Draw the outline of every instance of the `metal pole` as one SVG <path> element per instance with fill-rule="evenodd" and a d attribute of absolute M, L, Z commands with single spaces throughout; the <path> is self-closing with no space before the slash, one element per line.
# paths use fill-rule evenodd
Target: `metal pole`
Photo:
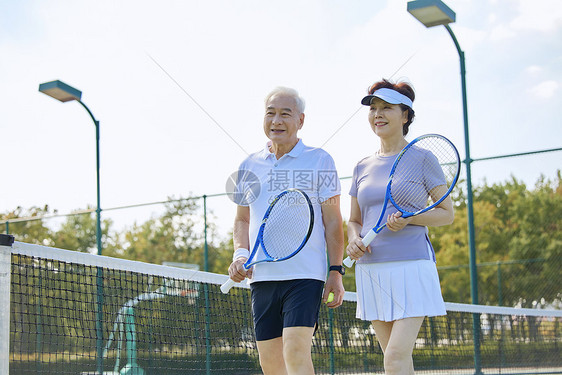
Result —
<path fill-rule="evenodd" d="M 99 374 L 103 374 L 103 306 L 104 302 L 103 281 L 103 269 L 100 267 L 97 268 L 97 278 L 96 282 L 97 288 L 97 308 L 96 331 L 97 364 L 98 372 Z M 100 196 L 100 152 L 99 148 L 100 134 L 100 130 L 99 121 L 94 120 L 96 129 L 96 176 L 97 194 L 96 217 L 96 234 L 97 254 L 102 256 L 102 240 L 101 219 Z"/>
<path fill-rule="evenodd" d="M 103 372 L 103 305 L 104 301 L 103 296 L 103 269 L 98 267 L 96 271 L 96 300 L 97 311 L 96 318 L 96 353 L 97 373 L 101 375 Z M 97 254 L 102 256 L 102 240 L 101 219 L 100 188 L 100 124 L 98 120 L 97 121 L 89 108 L 81 101 L 77 100 L 86 110 L 92 119 L 95 125 L 96 137 L 96 191 L 97 195 L 96 202 L 96 238 Z"/>
<path fill-rule="evenodd" d="M 471 164 L 469 135 L 466 84 L 465 56 L 452 30 L 448 25 L 444 25 L 453 40 L 459 55 L 460 61 L 461 84 L 462 92 L 463 115 L 465 146 L 466 155 L 464 162 L 466 166 L 467 186 L 467 209 L 469 254 L 471 289 L 471 296 L 472 304 L 478 304 L 478 288 L 474 228 L 473 199 L 473 195 L 471 177 Z M 482 374 L 481 367 L 480 338 L 480 314 L 473 314 L 473 326 L 474 354 L 475 374 L 478 375 Z"/>
<path fill-rule="evenodd" d="M 333 309 L 328 308 L 328 316 L 329 328 L 328 332 L 329 342 L 330 369 L 330 374 L 334 375 L 335 373 L 335 354 L 334 331 L 334 313 Z"/>
<path fill-rule="evenodd" d="M 206 351 L 206 374 L 210 375 L 211 371 L 211 340 L 210 333 L 211 335 L 210 326 L 211 323 L 210 318 L 210 304 L 208 284 L 206 282 L 204 285 L 205 303 L 205 311 L 206 321 L 205 325 Z M 204 223 L 204 269 L 207 273 L 209 268 L 208 261 L 208 252 L 207 229 L 207 196 L 203 195 Z"/>
<path fill-rule="evenodd" d="M 100 149 L 99 145 L 100 141 L 100 125 L 98 120 L 94 120 L 96 129 L 96 189 L 97 194 L 96 217 L 96 231 L 97 253 L 98 255 L 102 255 L 102 244 L 101 237 L 102 239 L 101 220 L 101 216 L 100 193 Z"/>
<path fill-rule="evenodd" d="M 11 265 L 12 245 L 14 242 L 14 237 L 8 235 L 0 234 L 0 301 L 3 301 L 0 305 L 0 375 L 9 375 L 10 350 L 10 302 L 11 280 Z"/>
<path fill-rule="evenodd" d="M 503 302 L 502 283 L 502 279 L 501 264 L 502 264 L 499 260 L 497 263 L 497 272 L 498 292 L 498 304 L 499 306 L 503 306 Z"/>
<path fill-rule="evenodd" d="M 207 228 L 207 196 L 203 194 L 203 198 L 204 220 L 204 270 L 205 272 L 209 272 L 208 256 L 208 249 Z"/>

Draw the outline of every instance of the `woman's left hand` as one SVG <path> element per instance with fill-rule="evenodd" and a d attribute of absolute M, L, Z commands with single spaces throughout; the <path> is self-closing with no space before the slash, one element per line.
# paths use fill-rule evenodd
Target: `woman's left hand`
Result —
<path fill-rule="evenodd" d="M 394 232 L 400 231 L 401 230 L 407 225 L 410 223 L 413 217 L 404 218 L 400 217 L 403 215 L 402 214 L 401 212 L 396 212 L 390 215 L 389 215 L 387 219 L 387 223 L 386 227 L 390 230 Z"/>

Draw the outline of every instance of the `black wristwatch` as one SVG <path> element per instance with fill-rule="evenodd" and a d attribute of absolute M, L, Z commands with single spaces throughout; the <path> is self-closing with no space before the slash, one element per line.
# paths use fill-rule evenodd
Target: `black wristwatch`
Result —
<path fill-rule="evenodd" d="M 340 273 L 341 275 L 345 275 L 345 268 L 341 265 L 338 266 L 334 265 L 329 267 L 329 271 L 336 271 Z"/>

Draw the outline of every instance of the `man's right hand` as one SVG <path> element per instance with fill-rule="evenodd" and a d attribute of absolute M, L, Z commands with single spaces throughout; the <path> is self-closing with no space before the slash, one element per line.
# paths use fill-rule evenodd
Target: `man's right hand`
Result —
<path fill-rule="evenodd" d="M 244 257 L 240 257 L 233 261 L 229 267 L 228 272 L 231 279 L 236 282 L 242 282 L 246 277 L 251 278 L 253 269 L 246 270 L 243 265 L 248 259 Z"/>

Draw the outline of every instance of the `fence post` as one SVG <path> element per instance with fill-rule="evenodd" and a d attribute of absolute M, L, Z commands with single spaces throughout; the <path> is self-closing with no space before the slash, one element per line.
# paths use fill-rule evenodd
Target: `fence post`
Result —
<path fill-rule="evenodd" d="M 497 272 L 498 292 L 498 304 L 499 306 L 503 306 L 503 302 L 502 285 L 501 263 L 501 262 L 502 261 L 498 261 L 497 264 Z"/>
<path fill-rule="evenodd" d="M 8 375 L 9 373 L 10 318 L 10 300 L 11 278 L 11 247 L 14 241 L 14 237 L 9 235 L 0 234 L 0 301 L 2 301 L 0 309 L 0 375 Z"/>
<path fill-rule="evenodd" d="M 203 194 L 203 198 L 204 220 L 204 270 L 205 272 L 209 272 L 208 256 L 208 249 L 207 228 L 207 196 Z"/>
<path fill-rule="evenodd" d="M 334 330 L 334 314 L 333 309 L 328 308 L 328 313 L 329 329 L 328 333 L 329 337 L 329 347 L 330 367 L 330 374 L 335 374 L 335 353 Z"/>
<path fill-rule="evenodd" d="M 208 285 L 204 283 L 205 305 L 205 315 L 206 319 L 205 326 L 206 350 L 206 374 L 210 375 L 211 371 L 211 351 L 210 328 L 210 305 Z M 208 261 L 208 253 L 207 230 L 207 209 L 206 205 L 207 201 L 207 196 L 203 194 L 204 223 L 204 271 L 208 272 L 209 268 Z"/>

